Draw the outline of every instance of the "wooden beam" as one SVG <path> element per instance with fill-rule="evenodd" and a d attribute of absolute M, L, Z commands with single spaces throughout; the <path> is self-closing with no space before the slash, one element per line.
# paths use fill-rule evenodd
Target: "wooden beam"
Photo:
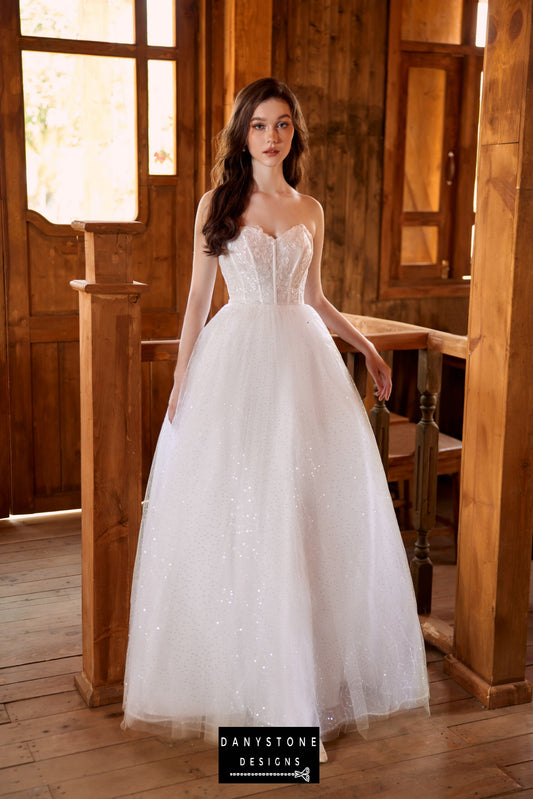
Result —
<path fill-rule="evenodd" d="M 141 512 L 141 321 L 139 295 L 146 286 L 132 281 L 132 235 L 145 229 L 142 224 L 134 223 L 72 223 L 75 229 L 84 233 L 85 243 L 86 281 L 72 281 L 71 286 L 79 291 L 80 311 L 82 500 L 82 612 L 83 672 L 76 677 L 77 687 L 89 707 L 117 701 L 122 695 L 129 617 L 129 599 Z"/>
<path fill-rule="evenodd" d="M 478 183 L 478 208 L 469 325 L 462 478 L 454 656 L 447 657 L 447 672 L 490 708 L 531 700 L 531 685 L 525 680 L 526 640 L 532 531 L 531 510 L 533 503 L 533 398 L 531 344 L 533 337 L 533 252 L 530 245 L 533 226 L 533 67 L 532 7 L 529 0 L 489 0 L 488 38 L 485 56 Z"/>

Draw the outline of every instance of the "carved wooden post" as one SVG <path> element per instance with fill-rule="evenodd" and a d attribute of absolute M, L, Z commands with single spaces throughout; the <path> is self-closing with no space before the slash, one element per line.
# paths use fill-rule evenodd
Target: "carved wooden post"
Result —
<path fill-rule="evenodd" d="M 83 672 L 75 677 L 78 689 L 89 707 L 118 701 L 122 694 L 129 613 L 129 596 L 141 511 L 141 324 L 139 297 L 146 286 L 132 281 L 131 236 L 144 230 L 142 223 L 73 222 L 74 229 L 85 233 L 86 280 L 73 280 L 70 285 L 79 292 L 80 318 L 82 490 L 82 610 Z"/>
<path fill-rule="evenodd" d="M 428 532 L 435 526 L 437 497 L 437 476 L 439 432 L 434 416 L 441 385 L 442 365 L 442 354 L 436 351 L 420 350 L 418 364 L 418 389 L 420 393 L 421 419 L 417 426 L 415 450 L 413 511 L 414 524 L 417 534 L 414 557 L 411 562 L 411 570 L 419 614 L 427 614 L 431 612 L 431 603 L 433 566 L 429 553 Z"/>
<path fill-rule="evenodd" d="M 384 468 L 386 473 L 388 472 L 389 452 L 389 429 L 390 413 L 384 400 L 379 400 L 376 396 L 374 405 L 370 412 L 369 417 L 374 432 Z M 389 366 L 392 368 L 393 352 L 380 353 Z"/>

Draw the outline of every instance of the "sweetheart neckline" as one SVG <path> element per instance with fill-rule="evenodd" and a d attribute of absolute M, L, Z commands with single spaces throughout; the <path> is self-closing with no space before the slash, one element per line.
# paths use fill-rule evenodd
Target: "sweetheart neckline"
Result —
<path fill-rule="evenodd" d="M 287 234 L 293 230 L 297 228 L 302 227 L 308 234 L 312 239 L 313 237 L 309 229 L 305 223 L 298 223 L 288 228 L 284 231 L 276 235 L 272 235 L 268 233 L 263 229 L 261 225 L 257 224 L 251 224 L 243 225 L 240 229 L 239 233 L 248 228 L 257 230 L 269 239 L 276 240 L 283 238 Z"/>

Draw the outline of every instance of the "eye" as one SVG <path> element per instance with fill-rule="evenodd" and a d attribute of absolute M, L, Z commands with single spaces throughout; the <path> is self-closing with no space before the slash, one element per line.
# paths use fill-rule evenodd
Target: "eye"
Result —
<path fill-rule="evenodd" d="M 285 121 L 284 122 L 280 122 L 278 125 L 278 127 L 283 128 L 287 128 L 289 125 L 289 123 Z"/>
<path fill-rule="evenodd" d="M 256 130 L 260 130 L 264 129 L 264 125 L 261 123 L 255 123 L 251 126 Z"/>

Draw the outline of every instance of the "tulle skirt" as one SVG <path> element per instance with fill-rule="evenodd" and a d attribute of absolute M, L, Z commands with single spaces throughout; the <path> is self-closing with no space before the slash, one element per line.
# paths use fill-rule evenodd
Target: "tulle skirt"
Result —
<path fill-rule="evenodd" d="M 428 707 L 428 687 L 424 648 L 407 561 L 379 455 L 363 404 L 322 320 L 310 306 L 228 303 L 202 330 L 190 360 L 175 419 L 163 423 L 147 490 L 133 584 L 124 703 L 124 725 L 180 737 L 197 734 L 216 742 L 218 726 L 319 726 L 324 740 L 352 727 L 367 728 L 369 720 L 414 707 Z"/>

